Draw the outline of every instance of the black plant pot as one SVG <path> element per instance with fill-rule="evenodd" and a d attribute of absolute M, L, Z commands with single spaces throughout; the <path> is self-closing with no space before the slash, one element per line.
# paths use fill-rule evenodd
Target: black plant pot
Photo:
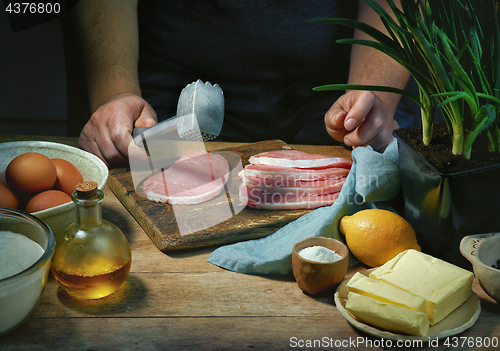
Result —
<path fill-rule="evenodd" d="M 475 170 L 446 174 L 438 169 L 403 139 L 396 129 L 393 135 L 397 138 L 400 166 L 402 193 L 404 200 L 404 216 L 416 231 L 418 240 L 424 252 L 452 263 L 470 269 L 470 263 L 460 254 L 459 245 L 461 240 L 465 235 L 495 232 L 500 232 L 500 164 Z"/>

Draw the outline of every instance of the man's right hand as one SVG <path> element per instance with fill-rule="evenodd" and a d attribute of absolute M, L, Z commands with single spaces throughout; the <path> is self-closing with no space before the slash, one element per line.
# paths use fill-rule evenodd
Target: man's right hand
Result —
<path fill-rule="evenodd" d="M 127 93 L 123 93 L 115 96 L 109 101 L 97 109 L 93 114 L 81 132 L 78 142 L 79 147 L 94 154 L 105 162 L 108 167 L 112 165 L 122 165 L 128 163 L 128 150 L 129 144 L 133 141 L 131 133 L 134 127 L 149 127 L 157 124 L 157 117 L 155 112 L 151 106 L 143 99 L 138 95 Z"/>

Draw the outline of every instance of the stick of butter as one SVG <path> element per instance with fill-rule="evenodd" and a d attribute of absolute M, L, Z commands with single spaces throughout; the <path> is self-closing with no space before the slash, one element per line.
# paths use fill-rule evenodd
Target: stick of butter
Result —
<path fill-rule="evenodd" d="M 411 249 L 403 252 L 376 269 L 370 273 L 370 278 L 381 280 L 402 289 L 422 297 L 426 300 L 426 312 L 429 319 L 430 325 L 434 325 L 443 319 L 467 300 L 471 294 L 471 289 L 473 278 L 473 273 L 454 265 L 418 251 Z"/>
<path fill-rule="evenodd" d="M 419 312 L 426 313 L 426 300 L 422 297 L 396 287 L 385 282 L 384 281 L 372 279 L 360 273 L 356 273 L 348 282 L 346 286 L 348 292 L 353 292 L 373 298 L 379 301 L 393 304 Z"/>
<path fill-rule="evenodd" d="M 362 321 L 387 330 L 397 333 L 403 333 L 411 335 L 422 336 L 427 335 L 429 328 L 429 320 L 425 313 L 416 311 L 403 307 L 389 303 L 378 301 L 373 298 L 353 292 L 349 292 L 347 302 L 345 308 L 358 319 Z"/>

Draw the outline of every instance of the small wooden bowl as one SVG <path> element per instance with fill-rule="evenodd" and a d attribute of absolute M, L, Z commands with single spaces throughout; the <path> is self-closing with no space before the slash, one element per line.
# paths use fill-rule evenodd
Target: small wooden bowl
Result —
<path fill-rule="evenodd" d="M 293 246 L 292 261 L 293 273 L 300 289 L 309 294 L 314 295 L 332 289 L 343 280 L 348 269 L 349 257 L 349 251 L 346 245 L 336 239 L 323 237 L 311 237 L 297 243 Z M 302 257 L 297 253 L 302 249 L 313 246 L 322 246 L 336 252 L 341 256 L 340 260 L 333 262 L 315 262 Z"/>

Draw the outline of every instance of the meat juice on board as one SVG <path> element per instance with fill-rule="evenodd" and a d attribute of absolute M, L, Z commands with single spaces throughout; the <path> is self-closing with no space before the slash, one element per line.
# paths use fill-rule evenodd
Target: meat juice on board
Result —
<path fill-rule="evenodd" d="M 102 218 L 101 203 L 104 197 L 102 191 L 98 189 L 96 182 L 81 182 L 77 186 L 72 198 L 77 208 L 76 221 L 56 237 L 56 249 L 52 260 L 51 269 L 54 276 L 62 288 L 72 295 L 84 299 L 98 299 L 109 295 L 116 291 L 124 282 L 129 272 L 131 264 L 131 253 L 129 243 L 121 230 L 112 223 Z"/>

